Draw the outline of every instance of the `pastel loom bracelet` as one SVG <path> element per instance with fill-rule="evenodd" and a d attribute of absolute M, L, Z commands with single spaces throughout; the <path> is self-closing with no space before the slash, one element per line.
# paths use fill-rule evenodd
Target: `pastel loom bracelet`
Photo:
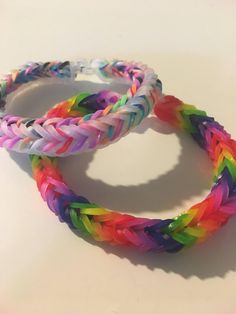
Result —
<path fill-rule="evenodd" d="M 184 248 L 205 240 L 228 221 L 236 212 L 236 143 L 218 122 L 204 112 L 191 105 L 186 104 L 172 96 L 164 96 L 154 108 L 155 113 L 159 118 L 175 127 L 183 130 L 190 134 L 193 138 L 207 153 L 213 162 L 214 172 L 214 182 L 210 192 L 205 199 L 179 215 L 169 219 L 153 219 L 136 217 L 132 215 L 111 211 L 91 202 L 85 197 L 77 195 L 71 190 L 63 179 L 56 158 L 32 155 L 31 157 L 33 174 L 42 197 L 47 203 L 49 207 L 59 218 L 61 222 L 67 223 L 70 228 L 79 232 L 83 235 L 89 236 L 98 241 L 104 241 L 114 245 L 131 246 L 145 251 L 154 250 L 158 252 L 167 252 L 172 253 L 177 252 Z"/>
<path fill-rule="evenodd" d="M 126 134 L 143 120 L 149 113 L 161 95 L 161 84 L 153 70 L 140 63 L 133 62 L 119 61 L 93 60 L 90 62 L 82 60 L 77 62 L 61 62 L 29 63 L 5 76 L 0 81 L 0 102 L 1 106 L 0 123 L 0 146 L 4 147 L 10 150 L 31 154 L 54 156 L 65 156 L 95 149 L 106 145 L 117 140 Z M 84 94 L 79 97 L 76 95 L 65 101 L 70 109 L 70 116 L 66 117 L 66 109 L 63 115 L 56 115 L 45 117 L 34 119 L 10 115 L 5 113 L 6 105 L 6 96 L 23 84 L 42 78 L 55 77 L 62 79 L 70 78 L 74 79 L 79 72 L 88 73 L 96 73 L 104 79 L 120 79 L 131 84 L 126 94 L 121 97 L 114 95 L 104 109 L 100 100 L 96 110 L 91 112 L 86 106 L 82 106 L 81 102 L 85 103 L 89 102 L 92 107 L 91 95 Z M 66 107 L 64 103 L 61 107 L 61 114 Z M 82 112 L 77 112 L 78 105 Z M 76 116 L 72 114 L 73 109 L 76 113 Z"/>

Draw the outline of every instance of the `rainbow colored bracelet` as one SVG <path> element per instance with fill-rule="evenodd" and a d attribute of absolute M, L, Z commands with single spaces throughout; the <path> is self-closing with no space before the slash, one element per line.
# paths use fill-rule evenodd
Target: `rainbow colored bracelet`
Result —
<path fill-rule="evenodd" d="M 218 122 L 195 107 L 184 103 L 172 96 L 165 96 L 155 107 L 154 111 L 159 118 L 175 127 L 185 130 L 208 154 L 213 162 L 214 170 L 214 184 L 208 196 L 202 201 L 176 217 L 169 219 L 153 219 L 134 217 L 134 216 L 111 211 L 96 204 L 89 202 L 85 197 L 76 195 L 68 186 L 61 175 L 56 158 L 51 158 L 44 156 L 31 156 L 33 174 L 40 192 L 43 198 L 54 213 L 59 216 L 60 221 L 67 223 L 70 228 L 80 231 L 82 234 L 90 236 L 99 241 L 106 241 L 113 245 L 132 246 L 145 251 L 152 250 L 160 252 L 176 252 L 184 248 L 203 241 L 228 221 L 230 217 L 236 213 L 236 143 Z"/>

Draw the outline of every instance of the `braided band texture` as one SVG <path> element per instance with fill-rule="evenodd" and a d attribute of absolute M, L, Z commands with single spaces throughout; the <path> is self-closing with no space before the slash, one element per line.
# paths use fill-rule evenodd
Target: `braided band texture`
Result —
<path fill-rule="evenodd" d="M 76 95 L 67 100 L 45 117 L 35 119 L 25 118 L 9 115 L 4 112 L 6 101 L 6 96 L 23 84 L 33 81 L 39 78 L 52 77 L 56 77 L 64 79 L 74 77 L 78 72 L 82 72 L 84 67 L 80 65 L 67 62 L 29 63 L 17 70 L 13 71 L 0 80 L 0 102 L 2 110 L 0 117 L 0 146 L 4 147 L 10 150 L 32 154 L 54 156 L 65 156 L 90 150 L 107 145 L 125 135 L 133 128 L 139 124 L 149 113 L 161 95 L 161 83 L 153 71 L 146 66 L 139 63 L 122 61 L 116 61 L 108 62 L 103 60 L 96 63 L 96 72 L 105 79 L 122 79 L 132 84 L 126 94 L 121 97 L 117 94 L 112 96 L 104 108 L 102 104 L 103 98 L 102 92 L 99 99 L 96 95 L 97 103 L 93 105 L 94 95 L 84 94 L 79 97 Z M 76 109 L 79 105 L 81 112 Z M 89 101 L 90 107 L 86 106 Z M 67 111 L 70 108 L 69 116 Z"/>
<path fill-rule="evenodd" d="M 82 234 L 90 236 L 99 241 L 106 241 L 113 245 L 131 246 L 145 251 L 154 250 L 158 252 L 168 252 L 173 253 L 179 251 L 185 247 L 189 247 L 206 239 L 227 222 L 236 212 L 236 143 L 218 122 L 204 112 L 191 105 L 186 104 L 172 96 L 164 96 L 154 108 L 156 115 L 162 120 L 189 133 L 193 138 L 207 153 L 213 162 L 214 170 L 214 181 L 210 192 L 205 199 L 181 214 L 170 219 L 155 219 L 141 218 L 126 214 L 111 211 L 96 204 L 89 202 L 85 197 L 76 195 L 68 186 L 61 175 L 56 158 L 32 155 L 31 159 L 33 172 L 39 191 L 51 210 L 58 216 L 61 222 L 65 222 L 72 230 L 79 230 Z"/>

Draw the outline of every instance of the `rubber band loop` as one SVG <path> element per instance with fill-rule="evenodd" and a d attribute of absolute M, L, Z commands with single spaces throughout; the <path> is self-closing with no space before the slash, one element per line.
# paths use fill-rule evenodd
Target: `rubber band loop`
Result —
<path fill-rule="evenodd" d="M 2 112 L 0 116 L 0 146 L 4 147 L 10 150 L 31 154 L 54 156 L 65 156 L 95 149 L 107 145 L 123 136 L 140 123 L 149 113 L 161 95 L 161 84 L 154 72 L 146 66 L 139 63 L 122 61 L 93 60 L 90 62 L 80 61 L 76 63 L 64 62 L 29 63 L 5 76 L 0 82 L 0 101 Z M 86 103 L 86 94 L 80 95 L 79 99 L 76 95 L 64 102 L 60 109 L 64 106 L 76 108 L 79 104 L 81 111 L 75 115 L 71 115 L 67 118 L 65 111 L 58 116 L 55 111 L 52 116 L 33 119 L 10 115 L 5 113 L 6 96 L 23 84 L 42 78 L 55 77 L 62 79 L 74 78 L 80 72 L 85 73 L 91 73 L 96 72 L 105 79 L 120 79 L 131 83 L 126 95 L 119 97 L 115 96 L 111 99 L 109 104 L 104 109 L 99 102 L 96 108 L 86 108 L 86 106 L 81 107 L 80 102 Z"/>
<path fill-rule="evenodd" d="M 80 231 L 84 235 L 92 237 L 98 241 L 108 242 L 113 245 L 131 246 L 145 251 L 154 250 L 158 252 L 166 252 L 173 253 L 197 243 L 204 241 L 227 222 L 236 212 L 236 141 L 231 139 L 229 135 L 220 124 L 215 121 L 212 117 L 208 117 L 204 111 L 199 110 L 195 107 L 184 103 L 180 100 L 172 96 L 164 96 L 154 108 L 155 113 L 159 118 L 175 127 L 183 130 L 190 134 L 197 143 L 207 152 L 213 163 L 214 171 L 214 181 L 210 192 L 205 199 L 178 216 L 167 219 L 153 219 L 136 217 L 131 215 L 111 211 L 96 204 L 89 202 L 87 198 L 77 195 L 68 187 L 61 174 L 56 159 L 44 156 L 31 156 L 33 175 L 43 198 L 47 203 L 49 207 L 59 218 L 61 222 L 66 222 L 71 229 Z"/>

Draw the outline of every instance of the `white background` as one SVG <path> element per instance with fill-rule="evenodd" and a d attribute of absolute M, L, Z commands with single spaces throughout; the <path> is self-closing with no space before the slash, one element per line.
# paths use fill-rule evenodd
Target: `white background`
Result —
<path fill-rule="evenodd" d="M 233 220 L 206 243 L 176 255 L 144 254 L 121 248 L 111 248 L 106 245 L 97 246 L 95 242 L 87 242 L 74 234 L 51 213 L 41 198 L 31 175 L 29 162 L 26 155 L 11 154 L 1 149 L 0 204 L 0 314 L 58 314 L 201 313 L 207 314 L 216 313 L 230 314 L 236 311 L 235 289 L 236 285 L 236 219 Z M 119 58 L 142 61 L 155 69 L 164 84 L 164 92 L 172 94 L 205 110 L 220 122 L 236 137 L 235 115 L 236 111 L 236 35 L 236 0 L 192 0 L 98 1 L 0 0 L 0 72 L 3 73 L 28 61 L 39 61 L 75 59 L 85 57 Z M 167 218 L 179 213 L 206 195 L 211 183 L 211 165 L 203 152 L 186 135 L 177 135 L 153 118 L 149 118 L 137 129 L 128 136 L 115 144 L 96 152 L 67 158 L 60 163 L 66 179 L 77 192 L 106 207 L 142 216 Z M 56 85 L 42 86 L 24 90 L 13 99 L 12 104 L 15 113 L 34 115 L 44 114 L 45 106 L 74 94 L 81 86 L 61 86 Z"/>

